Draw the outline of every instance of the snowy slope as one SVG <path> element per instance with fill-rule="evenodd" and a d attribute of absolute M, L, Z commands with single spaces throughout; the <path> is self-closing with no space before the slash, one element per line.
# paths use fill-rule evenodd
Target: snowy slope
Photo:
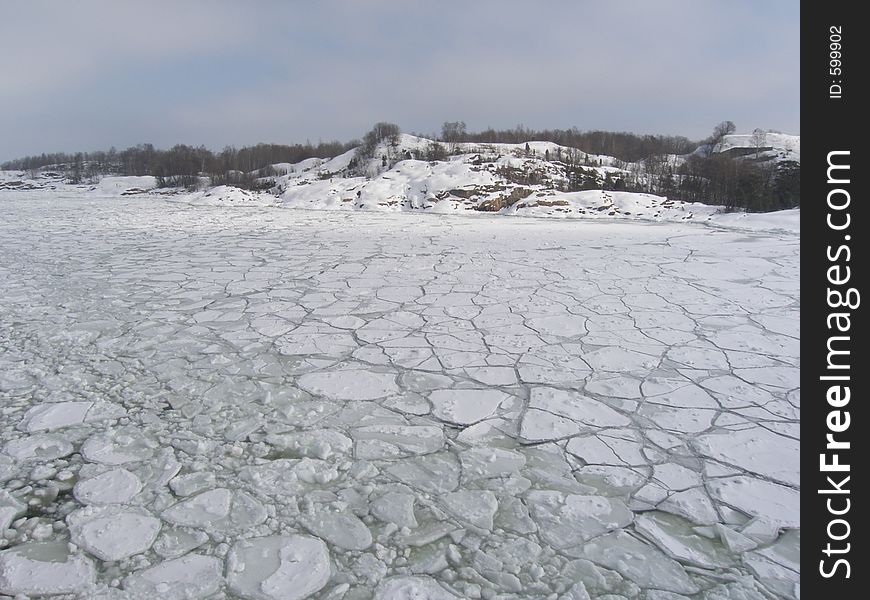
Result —
<path fill-rule="evenodd" d="M 612 157 L 584 153 L 548 142 L 531 142 L 527 144 L 452 144 L 450 149 L 454 154 L 441 161 L 424 160 L 432 140 L 403 134 L 395 147 L 381 146 L 363 169 L 369 176 L 362 176 L 351 170 L 355 149 L 330 160 L 309 159 L 300 163 L 275 165 L 284 175 L 277 178 L 274 190 L 284 207 L 318 210 L 413 211 L 462 214 L 481 212 L 542 217 L 680 222 L 701 222 L 729 227 L 799 231 L 799 217 L 789 216 L 779 219 L 776 212 L 762 220 L 748 215 L 725 215 L 722 208 L 673 200 L 658 195 L 594 189 L 576 192 L 564 192 L 570 168 L 560 158 L 572 157 L 587 174 L 600 184 L 609 178 L 614 181 L 629 174 L 637 166 L 623 163 Z M 383 168 L 383 155 L 405 158 Z M 671 156 L 669 160 L 677 165 L 683 157 Z M 742 138 L 734 135 L 733 146 L 742 143 Z"/>
<path fill-rule="evenodd" d="M 768 160 L 773 160 L 777 162 L 786 161 L 793 161 L 800 162 L 800 136 L 779 133 L 767 132 L 764 136 L 758 149 L 759 159 Z M 725 137 L 723 141 L 715 150 L 716 152 L 729 153 L 741 153 L 745 152 L 747 156 L 754 158 L 756 150 L 756 142 L 751 134 L 732 134 Z"/>
<path fill-rule="evenodd" d="M 402 133 L 394 143 L 381 142 L 369 160 L 361 161 L 355 148 L 333 158 L 310 158 L 297 163 L 272 164 L 275 175 L 257 180 L 264 187 L 273 186 L 268 193 L 243 191 L 233 187 L 221 186 L 188 193 L 172 189 L 152 190 L 172 201 L 201 205 L 256 205 L 319 210 L 418 211 L 446 214 L 469 214 L 488 212 L 514 216 L 704 223 L 740 229 L 799 231 L 799 210 L 765 215 L 724 214 L 722 207 L 677 201 L 659 195 L 605 190 L 617 187 L 619 180 L 631 177 L 643 182 L 643 166 L 546 142 L 515 144 L 475 143 L 441 144 L 441 150 L 451 154 L 440 160 L 430 160 L 436 141 Z M 127 195 L 147 192 L 157 186 L 154 177 L 106 177 L 97 184 L 85 187 L 94 193 Z M 759 157 L 774 160 L 800 160 L 800 136 L 768 133 Z M 41 172 L 32 180 L 23 172 L 8 172 L 0 175 L 0 189 L 51 189 L 64 185 L 61 177 Z M 754 154 L 752 135 L 728 135 L 717 151 Z M 581 181 L 585 191 L 567 192 L 570 177 Z M 674 155 L 666 157 L 671 166 L 678 166 L 686 157 Z"/>
<path fill-rule="evenodd" d="M 426 161 L 427 152 L 434 141 L 402 133 L 396 146 L 381 145 L 371 160 L 361 169 L 350 171 L 356 149 L 330 160 L 310 159 L 294 165 L 276 165 L 285 175 L 277 178 L 276 191 L 286 206 L 296 208 L 324 209 L 407 210 L 425 209 L 434 212 L 461 212 L 471 210 L 490 212 L 511 212 L 505 210 L 536 192 L 538 198 L 565 188 L 568 180 L 568 161 L 570 156 L 592 178 L 602 184 L 607 176 L 615 179 L 628 174 L 628 170 L 615 166 L 622 163 L 613 157 L 589 154 L 548 142 L 531 142 L 527 144 L 477 144 L 467 143 L 444 145 L 452 154 L 444 160 Z M 393 158 L 391 167 L 383 168 L 384 156 Z"/>

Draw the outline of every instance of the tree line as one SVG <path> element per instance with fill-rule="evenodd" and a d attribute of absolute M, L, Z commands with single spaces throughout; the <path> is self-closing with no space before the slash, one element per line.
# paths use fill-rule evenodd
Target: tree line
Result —
<path fill-rule="evenodd" d="M 468 132 L 464 121 L 444 122 L 439 139 L 446 143 L 498 143 L 521 144 L 533 141 L 548 141 L 565 147 L 580 149 L 587 153 L 607 155 L 628 162 L 635 162 L 651 155 L 672 154 L 686 154 L 696 149 L 700 143 L 683 136 L 663 135 L 641 135 L 633 133 L 597 130 L 583 131 L 576 128 L 535 130 L 519 125 L 512 129 L 498 129 L 488 128 L 479 132 Z"/>
<path fill-rule="evenodd" d="M 227 147 L 218 153 L 201 146 L 196 147 L 180 144 L 166 150 L 157 149 L 151 144 L 141 144 L 121 150 L 69 153 L 44 153 L 5 162 L 0 167 L 7 170 L 31 170 L 52 166 L 60 169 L 72 167 L 77 162 L 96 173 L 114 173 L 124 175 L 153 175 L 158 176 L 189 175 L 198 172 L 209 175 L 223 174 L 229 171 L 251 172 L 275 163 L 295 163 L 310 157 L 325 158 L 335 156 L 359 145 L 359 159 L 374 157 L 375 146 L 385 138 L 397 142 L 400 129 L 395 123 L 379 122 L 362 139 L 344 143 L 337 141 L 289 145 L 261 144 L 239 148 Z M 639 135 L 627 132 L 581 131 L 576 128 L 533 130 L 520 125 L 513 129 L 498 130 L 491 128 L 476 133 L 468 132 L 463 121 L 445 122 L 440 136 L 430 136 L 447 144 L 459 142 L 486 143 L 523 143 L 531 141 L 549 141 L 565 147 L 581 149 L 588 153 L 609 155 L 627 162 L 633 162 L 654 154 L 685 154 L 695 149 L 699 144 L 681 136 Z M 445 149 L 433 147 L 430 153 L 441 156 Z"/>
<path fill-rule="evenodd" d="M 279 163 L 296 163 L 309 158 L 331 158 L 359 145 L 359 141 L 353 140 L 346 143 L 336 141 L 288 145 L 263 143 L 239 148 L 229 146 L 216 153 L 203 146 L 197 147 L 179 144 L 167 149 L 157 149 L 151 144 L 139 144 L 120 151 L 114 148 L 105 151 L 39 154 L 5 162 L 0 167 L 5 170 L 19 170 L 32 171 L 49 168 L 64 172 L 72 182 L 77 183 L 107 174 L 130 176 L 153 175 L 164 185 L 193 186 L 199 177 L 209 177 L 214 184 L 231 183 L 254 188 L 256 177 L 274 175 L 269 166 Z"/>
<path fill-rule="evenodd" d="M 107 151 L 43 154 L 5 162 L 0 167 L 6 170 L 35 170 L 49 167 L 64 172 L 73 183 L 94 179 L 103 174 L 156 176 L 159 185 L 195 187 L 204 176 L 214 185 L 229 184 L 247 188 L 272 187 L 271 177 L 277 174 L 273 164 L 296 163 L 309 158 L 331 158 L 357 147 L 348 169 L 348 175 L 368 176 L 392 167 L 397 161 L 410 158 L 437 161 L 462 151 L 460 143 L 497 143 L 524 144 L 529 155 L 529 141 L 549 141 L 564 147 L 550 156 L 549 149 L 541 159 L 560 164 L 566 176 L 565 191 L 599 189 L 653 193 L 680 200 L 754 211 L 775 210 L 800 206 L 800 164 L 794 161 L 777 162 L 764 159 L 765 135 L 760 129 L 753 132 L 751 147 L 737 153 L 720 152 L 723 139 L 737 129 L 732 121 L 721 121 L 706 139 L 694 142 L 685 137 L 571 129 L 534 130 L 519 126 L 513 129 L 468 132 L 464 121 L 444 122 L 441 131 L 423 152 L 400 151 L 400 128 L 393 123 L 379 122 L 359 140 L 296 144 L 260 144 L 238 148 L 229 146 L 218 152 L 182 144 L 163 150 L 145 143 L 119 151 L 113 148 Z M 611 156 L 622 173 L 601 175 L 594 167 L 601 165 L 595 154 Z"/>

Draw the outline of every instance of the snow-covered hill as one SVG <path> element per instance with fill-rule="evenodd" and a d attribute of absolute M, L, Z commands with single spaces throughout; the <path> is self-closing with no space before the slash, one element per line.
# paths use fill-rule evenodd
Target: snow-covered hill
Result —
<path fill-rule="evenodd" d="M 250 192 L 227 186 L 208 187 L 191 193 L 154 189 L 157 184 L 153 177 L 104 177 L 98 184 L 78 187 L 96 194 L 158 193 L 169 200 L 200 205 L 258 205 L 319 210 L 412 211 L 461 214 L 490 213 L 560 218 L 621 219 L 672 222 L 695 222 L 751 229 L 799 230 L 799 210 L 771 213 L 763 219 L 746 215 L 725 214 L 722 207 L 677 201 L 658 194 L 618 191 L 628 180 L 635 187 L 646 182 L 647 164 L 627 163 L 611 156 L 592 154 L 544 141 L 519 144 L 474 143 L 445 144 L 403 133 L 391 141 L 383 140 L 366 159 L 357 148 L 328 159 L 312 158 L 296 163 L 273 164 L 270 176 L 259 179 L 257 183 L 268 191 Z M 759 155 L 774 160 L 800 160 L 800 136 L 768 133 Z M 58 174 L 42 173 L 31 179 L 24 173 L 4 172 L 0 178 L 0 189 L 17 189 L 64 185 Z M 716 151 L 754 155 L 757 141 L 749 135 L 728 135 Z M 663 163 L 673 169 L 686 159 L 685 155 L 663 157 Z"/>
<path fill-rule="evenodd" d="M 733 134 L 725 136 L 724 140 L 713 151 L 739 156 L 744 156 L 762 161 L 772 161 L 776 162 L 789 161 L 800 162 L 800 136 L 772 132 L 768 132 L 758 137 L 752 134 Z"/>
<path fill-rule="evenodd" d="M 725 218 L 721 207 L 678 201 L 654 194 L 603 190 L 603 183 L 618 187 L 620 179 L 638 176 L 641 166 L 608 156 L 589 154 L 549 142 L 531 142 L 527 144 L 452 144 L 449 149 L 452 155 L 442 160 L 425 160 L 435 141 L 403 134 L 394 146 L 382 144 L 367 164 L 354 166 L 354 149 L 333 159 L 310 159 L 297 164 L 275 165 L 277 171 L 284 174 L 277 177 L 274 190 L 285 207 L 321 210 L 352 210 L 385 211 L 417 210 L 436 213 L 496 212 L 500 214 L 564 218 L 649 220 L 656 221 L 695 221 L 711 223 L 747 224 L 754 219 Z M 799 230 L 799 211 L 786 211 L 778 228 L 794 231 Z M 571 176 L 577 177 L 579 172 L 591 189 L 573 192 L 563 192 Z M 773 216 L 765 220 L 767 224 L 779 221 Z M 738 135 L 733 138 L 734 146 L 742 142 Z M 669 157 L 675 165 L 682 157 Z"/>

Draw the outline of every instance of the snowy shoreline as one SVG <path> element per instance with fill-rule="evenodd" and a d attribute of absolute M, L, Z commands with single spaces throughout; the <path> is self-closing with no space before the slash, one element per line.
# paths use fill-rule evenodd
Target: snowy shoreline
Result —
<path fill-rule="evenodd" d="M 644 202 L 655 202 L 659 205 L 668 203 L 667 199 L 647 194 L 596 191 L 549 195 L 548 200 L 576 199 L 584 212 L 567 213 L 514 206 L 495 212 L 481 212 L 466 206 L 458 206 L 446 211 L 438 209 L 437 205 L 429 208 L 385 207 L 374 205 L 361 208 L 339 204 L 287 202 L 274 194 L 266 192 L 254 192 L 229 186 L 220 186 L 193 192 L 155 189 L 156 181 L 153 177 L 123 177 L 106 176 L 95 186 L 71 185 L 55 181 L 53 189 L 41 188 L 51 192 L 72 194 L 87 198 L 110 198 L 137 196 L 196 206 L 287 208 L 298 210 L 354 212 L 358 211 L 377 214 L 404 213 L 475 218 L 487 218 L 493 216 L 505 216 L 568 220 L 586 223 L 612 223 L 639 222 L 651 224 L 680 223 L 751 232 L 789 233 L 800 235 L 800 208 L 765 213 L 725 212 L 721 207 L 680 203 L 677 210 L 656 209 L 665 213 L 658 217 L 651 216 L 636 208 Z M 614 205 L 614 195 L 624 212 L 629 208 L 634 209 L 618 216 L 606 214 L 599 208 Z M 34 190 L 0 190 L 0 202 L 5 196 L 11 197 Z M 0 172 L 0 180 L 20 179 L 22 174 L 15 172 Z"/>

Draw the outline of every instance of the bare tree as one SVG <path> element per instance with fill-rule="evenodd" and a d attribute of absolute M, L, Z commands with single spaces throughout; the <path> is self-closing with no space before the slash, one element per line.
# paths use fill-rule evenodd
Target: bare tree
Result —
<path fill-rule="evenodd" d="M 444 122 L 442 126 L 441 140 L 449 145 L 449 151 L 451 154 L 455 154 L 457 150 L 457 144 L 465 140 L 467 133 L 465 121 L 455 121 L 453 122 Z"/>
<path fill-rule="evenodd" d="M 356 153 L 350 170 L 359 175 L 366 175 L 370 159 L 375 158 L 375 153 L 379 144 L 384 143 L 384 150 L 386 150 L 386 161 L 382 160 L 382 168 L 391 168 L 396 160 L 401 131 L 398 125 L 386 122 L 377 122 L 370 131 L 366 133 Z"/>
<path fill-rule="evenodd" d="M 453 143 L 462 141 L 465 137 L 467 133 L 466 128 L 466 123 L 463 121 L 456 121 L 454 122 L 444 122 L 442 126 L 442 132 L 441 137 L 443 142 Z"/>
<path fill-rule="evenodd" d="M 732 134 L 736 131 L 736 125 L 731 121 L 723 121 L 715 126 L 712 134 L 708 141 L 708 145 L 707 154 L 708 156 L 718 150 L 723 142 L 726 136 Z"/>
<path fill-rule="evenodd" d="M 757 128 L 752 131 L 751 141 L 752 145 L 755 149 L 755 159 L 758 161 L 761 149 L 767 145 L 766 133 L 762 128 Z"/>

